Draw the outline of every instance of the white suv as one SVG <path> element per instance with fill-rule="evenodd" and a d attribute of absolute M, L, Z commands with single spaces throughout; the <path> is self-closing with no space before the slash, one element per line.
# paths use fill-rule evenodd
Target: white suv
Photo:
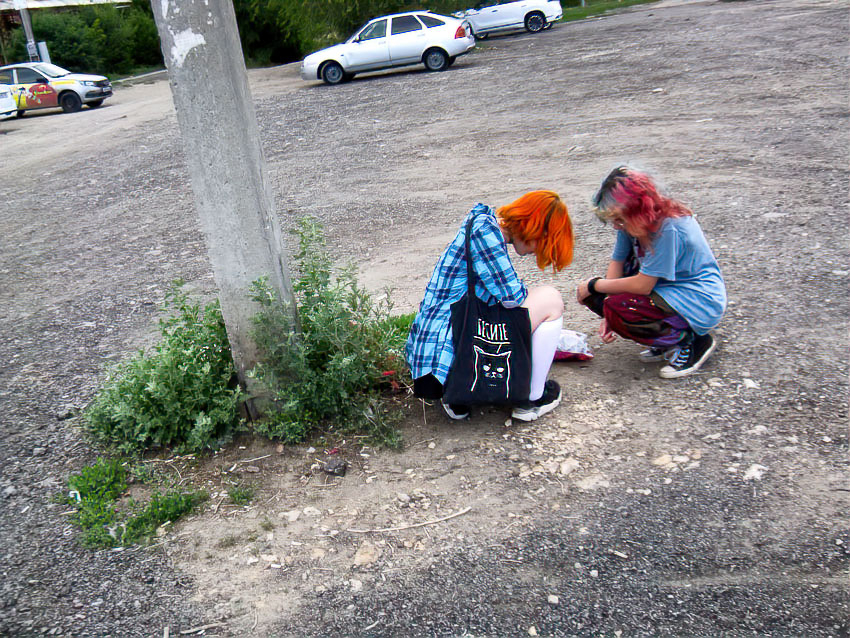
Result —
<path fill-rule="evenodd" d="M 40 62 L 14 64 L 0 67 L 0 84 L 9 84 L 17 104 L 17 115 L 22 116 L 26 110 L 61 107 L 64 112 L 77 112 L 84 105 L 93 108 L 100 107 L 104 100 L 112 95 L 112 87 L 110 81 L 104 76 L 73 73 L 56 65 Z"/>
<path fill-rule="evenodd" d="M 521 29 L 534 33 L 550 27 L 552 23 L 562 18 L 562 8 L 559 0 L 482 0 L 474 8 L 452 14 L 456 17 L 467 20 L 471 24 L 475 37 L 485 37 L 491 33 Z"/>

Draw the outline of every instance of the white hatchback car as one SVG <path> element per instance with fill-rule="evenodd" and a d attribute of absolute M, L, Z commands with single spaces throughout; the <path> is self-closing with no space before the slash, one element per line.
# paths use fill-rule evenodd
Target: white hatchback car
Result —
<path fill-rule="evenodd" d="M 15 99 L 13 98 L 11 88 L 5 84 L 0 84 L 0 119 L 4 119 L 15 116 L 17 112 L 17 105 Z"/>
<path fill-rule="evenodd" d="M 467 21 L 425 11 L 416 11 L 378 17 L 368 22 L 344 43 L 320 50 L 305 57 L 301 65 L 301 77 L 305 80 L 321 80 L 332 85 L 351 79 L 356 73 L 423 63 L 430 71 L 443 71 L 453 63 L 456 57 L 468 53 L 475 45 L 475 38 Z"/>
<path fill-rule="evenodd" d="M 534 33 L 550 27 L 552 23 L 560 19 L 563 15 L 560 0 L 483 0 L 473 8 L 452 14 L 460 19 L 465 19 L 471 24 L 475 37 L 485 37 L 492 33 L 521 29 Z"/>

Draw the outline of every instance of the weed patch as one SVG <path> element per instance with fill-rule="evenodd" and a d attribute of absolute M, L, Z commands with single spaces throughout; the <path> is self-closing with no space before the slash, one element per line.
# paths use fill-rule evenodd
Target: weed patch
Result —
<path fill-rule="evenodd" d="M 231 435 L 237 423 L 238 389 L 233 383 L 234 369 L 222 315 L 217 300 L 202 308 L 198 302 L 190 302 L 178 281 L 168 296 L 163 310 L 171 310 L 170 314 L 159 321 L 162 340 L 150 353 L 140 352 L 112 372 L 85 414 L 87 429 L 97 440 L 116 446 L 123 454 L 156 447 L 174 446 L 180 453 L 220 447 Z"/>
<path fill-rule="evenodd" d="M 127 488 L 128 470 L 120 459 L 108 460 L 101 458 L 94 464 L 69 477 L 68 483 L 70 490 L 69 502 L 78 509 L 71 519 L 82 531 L 81 541 L 84 546 L 95 548 L 126 546 L 146 541 L 154 535 L 158 527 L 168 522 L 173 522 L 189 512 L 207 496 L 202 492 L 192 492 L 188 493 L 172 490 L 163 494 L 155 491 L 147 505 L 130 501 L 125 508 L 118 509 L 117 503 Z"/>
<path fill-rule="evenodd" d="M 253 297 L 262 307 L 254 321 L 254 337 L 261 354 L 261 361 L 253 373 L 273 393 L 275 409 L 269 418 L 257 425 L 258 431 L 289 443 L 302 442 L 314 428 L 321 426 L 339 433 L 364 433 L 376 444 L 395 446 L 400 445 L 400 436 L 394 425 L 397 413 L 386 399 L 386 389 L 401 387 L 406 369 L 401 352 L 413 316 L 392 316 L 389 293 L 377 299 L 358 284 L 352 266 L 333 274 L 322 230 L 315 220 L 303 219 L 298 227 L 299 249 L 294 261 L 296 270 L 293 284 L 300 325 L 294 326 L 289 314 L 264 281 L 254 282 Z"/>
<path fill-rule="evenodd" d="M 228 495 L 233 503 L 239 505 L 247 505 L 252 501 L 255 495 L 255 490 L 253 486 L 234 486 L 228 490 Z"/>

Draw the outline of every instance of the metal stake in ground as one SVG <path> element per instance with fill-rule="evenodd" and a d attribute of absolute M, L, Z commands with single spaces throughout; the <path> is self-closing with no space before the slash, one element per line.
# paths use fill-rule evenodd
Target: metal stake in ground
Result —
<path fill-rule="evenodd" d="M 197 209 L 206 238 L 209 256 L 219 290 L 222 311 L 240 382 L 246 383 L 246 372 L 256 363 L 256 348 L 248 334 L 252 317 L 259 309 L 249 300 L 249 288 L 252 281 L 265 275 L 281 300 L 295 313 L 290 280 L 269 185 L 234 12 L 231 0 L 180 2 L 176 0 L 155 0 L 152 4 L 167 68 Z"/>

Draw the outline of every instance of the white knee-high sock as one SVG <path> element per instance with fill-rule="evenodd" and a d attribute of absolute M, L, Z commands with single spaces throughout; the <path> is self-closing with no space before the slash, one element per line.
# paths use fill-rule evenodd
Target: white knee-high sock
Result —
<path fill-rule="evenodd" d="M 560 316 L 559 318 L 541 323 L 532 334 L 532 369 L 529 400 L 533 401 L 538 399 L 542 396 L 544 388 L 562 330 L 563 320 Z"/>

